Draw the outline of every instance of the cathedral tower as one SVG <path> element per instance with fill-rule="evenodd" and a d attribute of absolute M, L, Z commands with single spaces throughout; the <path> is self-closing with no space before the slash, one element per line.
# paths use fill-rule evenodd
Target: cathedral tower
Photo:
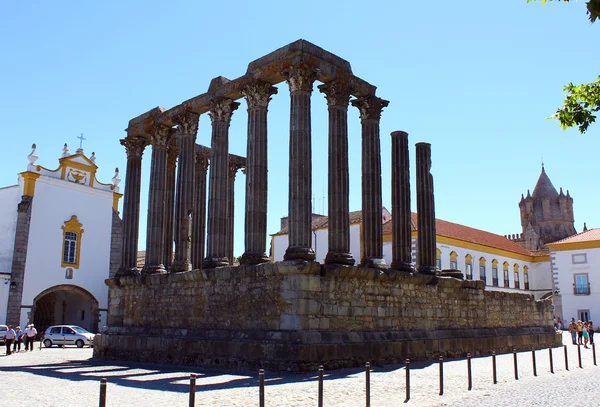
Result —
<path fill-rule="evenodd" d="M 528 191 L 526 197 L 522 196 L 519 206 L 521 215 L 522 235 L 526 248 L 530 250 L 537 250 L 545 248 L 545 244 L 559 240 L 575 234 L 573 207 L 573 201 L 568 192 L 564 195 L 562 187 L 558 193 L 542 166 L 542 171 L 532 194 Z"/>

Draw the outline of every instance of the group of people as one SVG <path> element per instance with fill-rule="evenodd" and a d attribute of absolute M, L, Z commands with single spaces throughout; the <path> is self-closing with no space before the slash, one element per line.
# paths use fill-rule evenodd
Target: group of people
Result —
<path fill-rule="evenodd" d="M 13 353 L 21 351 L 21 345 L 24 341 L 25 351 L 33 351 L 33 345 L 37 332 L 33 324 L 29 324 L 23 332 L 19 325 L 15 329 L 10 325 L 8 326 L 8 330 L 5 332 L 4 337 L 6 348 L 6 355 L 10 355 Z"/>
<path fill-rule="evenodd" d="M 573 317 L 568 327 L 568 329 L 571 335 L 572 341 L 574 345 L 584 345 L 584 348 L 588 348 L 588 343 L 593 346 L 594 342 L 594 326 L 592 321 L 583 322 L 579 319 L 576 323 Z"/>

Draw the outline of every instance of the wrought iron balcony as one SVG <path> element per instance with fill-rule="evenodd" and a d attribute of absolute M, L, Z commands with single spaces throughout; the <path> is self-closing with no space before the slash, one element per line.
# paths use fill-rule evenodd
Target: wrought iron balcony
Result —
<path fill-rule="evenodd" d="M 590 283 L 586 283 L 588 284 L 573 284 L 574 290 L 574 294 L 577 295 L 590 295 Z"/>

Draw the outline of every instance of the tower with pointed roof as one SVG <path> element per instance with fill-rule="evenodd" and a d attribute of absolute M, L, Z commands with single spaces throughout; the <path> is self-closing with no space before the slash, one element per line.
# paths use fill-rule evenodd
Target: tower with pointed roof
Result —
<path fill-rule="evenodd" d="M 561 187 L 559 193 L 551 182 L 542 164 L 542 170 L 532 194 L 528 189 L 526 197 L 522 195 L 519 205 L 525 249 L 532 250 L 546 249 L 545 244 L 560 240 L 575 234 L 573 207 L 573 200 L 568 191 L 564 194 Z"/>

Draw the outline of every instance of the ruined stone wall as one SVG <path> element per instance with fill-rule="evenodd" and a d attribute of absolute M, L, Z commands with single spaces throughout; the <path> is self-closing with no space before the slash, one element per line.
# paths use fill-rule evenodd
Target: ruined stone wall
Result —
<path fill-rule="evenodd" d="M 293 265 L 285 262 L 251 267 L 238 267 L 149 276 L 144 278 L 125 278 L 120 280 L 120 285 L 113 285 L 116 280 L 110 280 L 110 326 L 167 328 L 216 329 L 315 330 L 322 331 L 442 330 L 456 329 L 552 326 L 551 304 L 547 301 L 534 301 L 532 295 L 485 291 L 483 282 L 386 272 L 366 268 L 346 267 L 328 270 L 315 263 L 299 263 Z"/>
<path fill-rule="evenodd" d="M 551 304 L 547 301 L 534 301 L 531 295 L 485 291 L 482 282 L 352 267 L 332 268 L 300 261 L 267 264 L 251 267 L 234 267 L 106 280 L 110 290 L 109 324 L 95 340 L 94 355 L 99 358 L 208 366 L 243 368 L 263 367 L 276 370 L 309 371 L 322 364 L 328 369 L 363 365 L 367 361 L 383 364 L 400 362 L 408 357 L 414 360 L 430 359 L 442 355 L 448 357 L 511 351 L 513 347 L 527 349 L 561 345 L 562 340 L 552 326 Z"/>

